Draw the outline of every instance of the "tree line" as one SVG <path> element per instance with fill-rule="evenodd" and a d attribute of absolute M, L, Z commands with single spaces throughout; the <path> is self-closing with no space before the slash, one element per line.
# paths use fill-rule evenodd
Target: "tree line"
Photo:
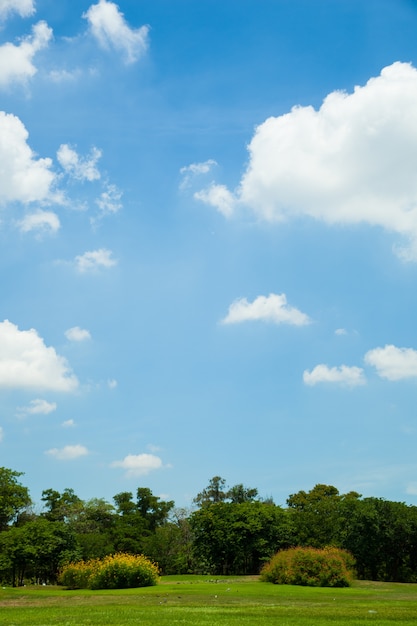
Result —
<path fill-rule="evenodd" d="M 98 558 L 117 553 L 143 554 L 158 564 L 162 574 L 206 573 L 214 575 L 257 574 L 265 563 L 279 550 L 300 546 L 320 547 L 333 546 L 348 550 L 355 559 L 358 578 L 384 581 L 417 582 L 417 507 L 380 498 L 363 497 L 355 491 L 341 495 L 335 486 L 319 484 L 307 492 L 301 491 L 289 496 L 285 507 L 277 506 L 270 498 L 262 499 L 255 488 L 249 488 L 241 484 L 228 488 L 223 478 L 215 476 L 195 498 L 191 510 L 176 508 L 174 501 L 162 500 L 147 487 L 138 487 L 135 493 L 126 491 L 114 495 L 112 504 L 101 498 L 81 500 L 70 487 L 61 492 L 51 489 L 42 491 L 43 512 L 35 513 L 28 489 L 21 482 L 22 473 L 3 467 L 0 471 L 0 579 L 3 584 L 21 585 L 26 582 L 55 583 L 60 569 L 65 563 Z"/>

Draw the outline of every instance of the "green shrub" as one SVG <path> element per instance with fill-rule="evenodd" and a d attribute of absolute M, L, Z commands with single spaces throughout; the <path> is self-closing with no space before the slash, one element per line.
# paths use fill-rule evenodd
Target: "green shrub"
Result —
<path fill-rule="evenodd" d="M 298 547 L 278 552 L 263 568 L 261 574 L 261 580 L 278 584 L 287 584 L 320 587 L 344 587 L 349 586 L 354 576 L 354 558 L 349 552 L 333 547 L 318 549 L 306 547 Z"/>
<path fill-rule="evenodd" d="M 59 583 L 71 589 L 114 589 L 131 588 L 156 585 L 158 578 L 158 566 L 143 555 L 118 554 L 106 556 L 102 559 L 93 559 L 86 562 L 82 561 L 65 565 L 60 574 Z"/>

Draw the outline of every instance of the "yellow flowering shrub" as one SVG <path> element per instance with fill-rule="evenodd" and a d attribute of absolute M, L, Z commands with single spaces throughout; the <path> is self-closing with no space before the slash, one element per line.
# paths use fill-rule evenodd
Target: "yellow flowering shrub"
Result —
<path fill-rule="evenodd" d="M 66 564 L 60 573 L 59 583 L 71 589 L 114 589 L 131 588 L 156 585 L 159 573 L 157 565 L 142 555 L 136 555 L 117 553 L 103 558 Z"/>
<path fill-rule="evenodd" d="M 298 547 L 278 552 L 264 567 L 261 572 L 261 580 L 278 584 L 330 587 L 344 587 L 349 586 L 354 576 L 354 558 L 349 552 L 335 547 L 327 547 L 323 549 L 319 549 L 308 547 Z"/>

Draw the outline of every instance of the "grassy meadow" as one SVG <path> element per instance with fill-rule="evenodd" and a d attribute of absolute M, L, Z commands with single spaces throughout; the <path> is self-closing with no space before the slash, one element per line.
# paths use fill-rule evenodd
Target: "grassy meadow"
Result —
<path fill-rule="evenodd" d="M 312 626 L 335 625 L 414 626 L 417 621 L 417 585 L 388 583 L 356 582 L 352 587 L 337 589 L 281 586 L 260 582 L 254 577 L 227 577 L 171 576 L 162 578 L 158 586 L 135 589 L 113 591 L 68 591 L 60 587 L 0 588 L 0 623 L 9 626 L 67 626 L 108 625 L 121 626 L 137 624 L 143 626 L 188 624 L 198 626 L 261 625 L 265 624 Z"/>

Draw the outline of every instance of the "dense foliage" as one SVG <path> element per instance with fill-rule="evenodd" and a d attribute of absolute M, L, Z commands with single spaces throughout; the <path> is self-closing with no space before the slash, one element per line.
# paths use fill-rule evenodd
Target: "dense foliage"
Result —
<path fill-rule="evenodd" d="M 362 579 L 405 582 L 417 582 L 417 507 L 378 498 L 364 498 L 356 492 L 341 494 L 332 485 L 317 485 L 308 492 L 300 491 L 288 497 L 287 507 L 278 506 L 270 499 L 259 498 L 257 490 L 240 484 L 228 489 L 223 478 L 215 476 L 195 498 L 193 510 L 175 509 L 174 502 L 161 500 L 147 488 L 139 487 L 135 493 L 123 492 L 115 495 L 112 504 L 98 497 L 84 502 L 69 488 L 60 493 L 52 489 L 44 490 L 42 498 L 44 509 L 39 515 L 33 512 L 28 491 L 20 482 L 21 473 L 0 467 L 0 581 L 7 584 L 20 585 L 28 582 L 55 583 L 59 572 L 65 564 L 95 560 L 119 553 L 134 555 L 143 554 L 158 565 L 162 574 L 204 573 L 218 575 L 259 573 L 277 552 L 296 547 L 311 547 L 320 549 L 330 546 L 350 552 L 355 557 L 357 576 Z"/>
<path fill-rule="evenodd" d="M 59 577 L 59 583 L 71 589 L 116 589 L 133 588 L 156 585 L 159 573 L 158 567 L 143 555 L 117 554 L 109 555 L 101 559 L 94 559 L 67 564 L 63 567 Z"/>
<path fill-rule="evenodd" d="M 354 558 L 346 551 L 332 547 L 322 549 L 297 547 L 278 552 L 262 570 L 261 575 L 261 580 L 278 584 L 287 584 L 318 587 L 346 587 L 350 585 L 354 576 Z"/>
<path fill-rule="evenodd" d="M 258 501 L 251 502 L 220 502 L 209 507 L 204 507 L 194 512 L 190 517 L 190 522 L 193 533 L 193 546 L 196 559 L 210 574 L 246 574 L 258 572 L 274 551 L 291 545 L 291 534 L 288 524 L 288 518 L 283 509 L 272 504 Z"/>

